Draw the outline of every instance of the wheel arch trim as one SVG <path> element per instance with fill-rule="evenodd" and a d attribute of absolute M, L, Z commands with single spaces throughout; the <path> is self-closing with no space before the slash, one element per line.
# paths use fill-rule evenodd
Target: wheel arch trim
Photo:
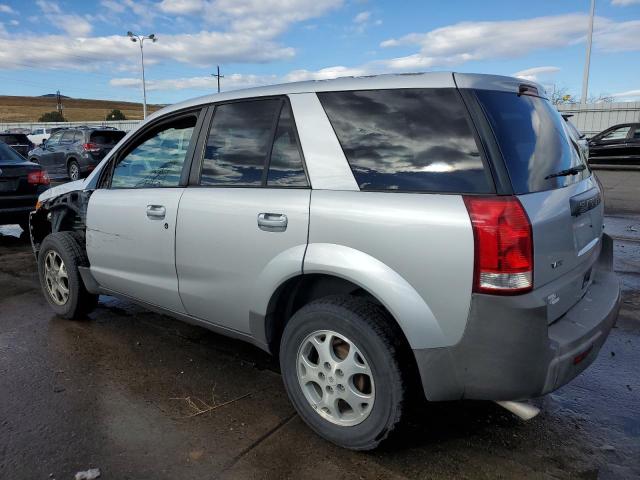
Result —
<path fill-rule="evenodd" d="M 294 277 L 309 274 L 323 274 L 346 280 L 360 287 L 374 297 L 388 310 L 403 332 L 412 348 L 432 348 L 446 346 L 446 341 L 442 331 L 432 311 L 415 289 L 395 271 L 379 260 L 363 252 L 346 246 L 326 243 L 312 243 L 306 247 L 303 269 L 286 268 L 284 260 L 291 266 L 295 265 L 300 253 L 300 246 L 286 251 L 274 258 L 256 280 L 250 313 L 250 322 L 252 334 L 258 342 L 267 344 L 266 319 L 273 297 L 287 281 Z"/>

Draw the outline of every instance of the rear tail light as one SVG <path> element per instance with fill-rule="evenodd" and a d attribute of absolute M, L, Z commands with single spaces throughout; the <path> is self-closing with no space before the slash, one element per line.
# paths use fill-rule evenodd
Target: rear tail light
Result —
<path fill-rule="evenodd" d="M 85 143 L 82 145 L 83 151 L 88 152 L 95 153 L 100 151 L 100 147 L 98 144 L 92 143 Z"/>
<path fill-rule="evenodd" d="M 49 185 L 50 181 L 49 177 L 46 171 L 42 170 L 37 170 L 28 173 L 27 179 L 29 184 L 40 185 Z"/>
<path fill-rule="evenodd" d="M 533 279 L 533 244 L 531 224 L 519 200 L 515 197 L 485 197 L 465 196 L 464 201 L 473 226 L 475 250 L 474 277 L 473 292 L 496 294 L 510 294 L 523 293 L 532 289 Z"/>

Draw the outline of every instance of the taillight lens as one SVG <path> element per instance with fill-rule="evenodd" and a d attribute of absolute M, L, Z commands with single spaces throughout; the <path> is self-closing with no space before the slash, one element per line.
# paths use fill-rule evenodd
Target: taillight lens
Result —
<path fill-rule="evenodd" d="M 94 143 L 86 143 L 82 145 L 83 151 L 88 152 L 95 153 L 100 151 L 100 146 Z"/>
<path fill-rule="evenodd" d="M 27 179 L 29 184 L 40 185 L 38 184 L 45 185 L 50 185 L 50 179 L 46 171 L 42 170 L 37 170 L 28 173 Z"/>
<path fill-rule="evenodd" d="M 516 197 L 483 197 L 465 196 L 464 201 L 471 219 L 474 234 L 475 252 L 474 279 L 473 291 L 481 293 L 502 294 L 512 294 L 521 293 L 531 290 L 533 285 L 533 244 L 531 224 L 523 207 Z"/>

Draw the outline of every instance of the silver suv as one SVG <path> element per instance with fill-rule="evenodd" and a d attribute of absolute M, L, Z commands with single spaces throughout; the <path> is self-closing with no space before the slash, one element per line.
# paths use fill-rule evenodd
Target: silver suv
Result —
<path fill-rule="evenodd" d="M 414 384 L 429 401 L 468 399 L 511 401 L 541 396 L 567 383 L 593 362 L 615 321 L 619 305 L 619 283 L 612 271 L 612 240 L 603 233 L 602 190 L 566 130 L 566 124 L 536 84 L 506 77 L 441 72 L 295 83 L 207 96 L 162 109 L 125 137 L 86 180 L 51 189 L 40 197 L 30 228 L 44 294 L 56 314 L 70 318 L 82 317 L 96 305 L 99 294 L 123 297 L 169 315 L 254 344 L 279 357 L 284 385 L 301 418 L 317 433 L 340 446 L 361 450 L 374 448 L 390 434 L 406 412 Z"/>

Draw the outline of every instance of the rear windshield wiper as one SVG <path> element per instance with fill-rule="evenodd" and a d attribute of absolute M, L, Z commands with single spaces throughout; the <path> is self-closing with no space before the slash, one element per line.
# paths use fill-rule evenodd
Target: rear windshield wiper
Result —
<path fill-rule="evenodd" d="M 586 169 L 586 165 L 581 165 L 573 167 L 572 167 L 546 176 L 545 179 L 549 179 L 557 177 L 573 175 L 575 175 Z"/>

